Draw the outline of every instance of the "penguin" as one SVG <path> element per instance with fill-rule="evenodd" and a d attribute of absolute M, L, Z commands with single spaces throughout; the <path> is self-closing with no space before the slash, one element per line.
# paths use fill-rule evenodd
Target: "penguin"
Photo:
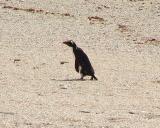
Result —
<path fill-rule="evenodd" d="M 69 40 L 62 43 L 68 46 L 73 48 L 73 52 L 75 57 L 75 70 L 79 73 L 81 74 L 81 78 L 79 79 L 83 80 L 83 77 L 86 76 L 91 76 L 91 79 L 89 80 L 99 80 L 95 77 L 94 73 L 95 74 L 94 70 L 88 57 L 82 49 L 78 47 L 77 46 L 73 40 Z"/>

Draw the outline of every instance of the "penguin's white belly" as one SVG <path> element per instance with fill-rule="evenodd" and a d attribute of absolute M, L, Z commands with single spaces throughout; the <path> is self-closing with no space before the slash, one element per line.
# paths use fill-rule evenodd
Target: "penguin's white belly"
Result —
<path fill-rule="evenodd" d="M 81 73 L 82 67 L 80 66 L 78 67 L 79 73 Z"/>

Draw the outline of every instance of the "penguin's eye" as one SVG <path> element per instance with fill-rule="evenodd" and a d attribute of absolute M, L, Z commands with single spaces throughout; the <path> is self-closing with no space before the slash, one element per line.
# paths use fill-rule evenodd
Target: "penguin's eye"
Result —
<path fill-rule="evenodd" d="M 74 43 L 71 39 L 71 43 L 73 44 Z"/>

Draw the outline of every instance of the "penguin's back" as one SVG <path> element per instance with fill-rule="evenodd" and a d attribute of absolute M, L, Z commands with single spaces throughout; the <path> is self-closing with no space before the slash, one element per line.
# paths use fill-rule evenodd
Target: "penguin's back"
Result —
<path fill-rule="evenodd" d="M 85 75 L 94 75 L 94 70 L 88 57 L 82 49 L 77 47 L 75 50 L 73 50 L 75 57 L 76 61 L 77 61 L 79 66 L 81 66 L 81 73 L 83 73 Z"/>

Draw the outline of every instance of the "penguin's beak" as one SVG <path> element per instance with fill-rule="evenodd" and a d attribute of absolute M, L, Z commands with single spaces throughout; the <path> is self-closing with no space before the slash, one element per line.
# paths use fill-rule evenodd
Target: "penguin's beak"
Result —
<path fill-rule="evenodd" d="M 62 43 L 67 45 L 68 42 L 65 41 L 65 42 Z"/>
<path fill-rule="evenodd" d="M 72 43 L 70 41 L 66 41 L 62 43 L 70 47 L 72 46 Z"/>

